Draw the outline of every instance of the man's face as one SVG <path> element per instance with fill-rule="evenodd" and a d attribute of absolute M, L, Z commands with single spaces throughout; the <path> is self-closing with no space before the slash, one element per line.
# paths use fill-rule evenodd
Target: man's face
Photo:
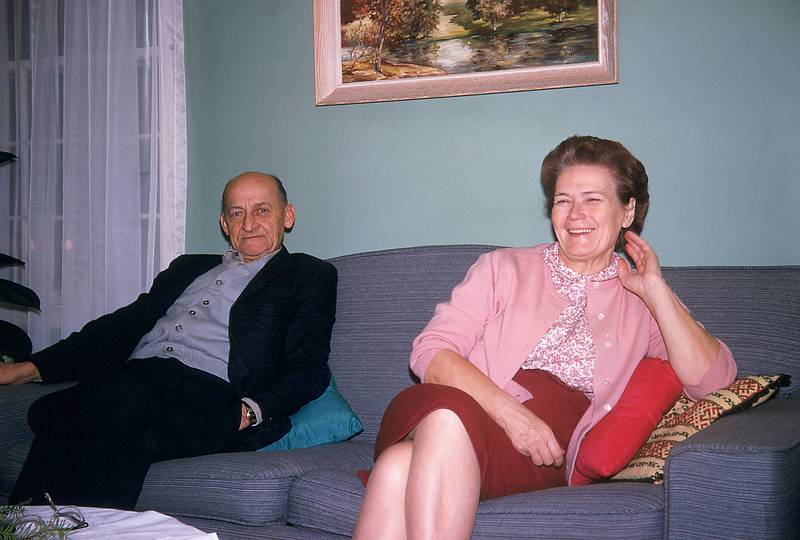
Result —
<path fill-rule="evenodd" d="M 285 231 L 294 225 L 294 207 L 283 202 L 274 179 L 267 175 L 256 173 L 246 173 L 236 178 L 230 183 L 224 196 L 224 209 L 220 216 L 220 224 L 232 248 L 240 253 L 245 262 L 250 262 L 281 247 Z"/>

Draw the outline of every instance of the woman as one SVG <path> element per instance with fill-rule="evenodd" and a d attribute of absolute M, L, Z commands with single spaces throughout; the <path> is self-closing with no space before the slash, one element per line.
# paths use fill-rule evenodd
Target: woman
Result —
<path fill-rule="evenodd" d="M 547 210 L 557 242 L 524 249 L 502 249 L 481 256 L 452 294 L 450 301 L 437 306 L 435 315 L 413 344 L 410 366 L 423 382 L 401 392 L 387 408 L 376 443 L 377 460 L 369 479 L 354 538 L 469 538 L 479 500 L 568 484 L 581 438 L 615 405 L 638 362 L 647 356 L 667 359 L 683 384 L 686 396 L 696 399 L 733 381 L 737 370 L 729 349 L 699 326 L 662 278 L 658 258 L 650 245 L 639 236 L 648 206 L 647 175 L 642 164 L 618 142 L 577 135 L 562 142 L 544 159 L 541 176 Z M 633 263 L 633 268 L 614 251 L 622 245 Z"/>

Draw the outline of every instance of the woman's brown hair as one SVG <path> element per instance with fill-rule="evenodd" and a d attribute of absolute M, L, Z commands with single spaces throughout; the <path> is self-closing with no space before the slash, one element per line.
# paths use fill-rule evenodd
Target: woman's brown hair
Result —
<path fill-rule="evenodd" d="M 632 196 L 636 201 L 634 218 L 630 226 L 622 230 L 617 245 L 618 249 L 622 244 L 622 234 L 627 230 L 631 230 L 638 234 L 642 229 L 649 205 L 648 178 L 645 168 L 642 163 L 619 142 L 591 136 L 576 136 L 568 137 L 563 141 L 544 158 L 541 169 L 541 182 L 545 195 L 545 207 L 547 216 L 551 218 L 557 177 L 567 168 L 574 165 L 599 165 L 608 169 L 616 181 L 617 194 L 621 204 L 627 205 Z"/>

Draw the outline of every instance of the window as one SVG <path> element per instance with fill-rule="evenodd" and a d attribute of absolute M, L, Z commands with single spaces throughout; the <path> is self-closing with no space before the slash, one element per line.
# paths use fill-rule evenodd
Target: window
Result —
<path fill-rule="evenodd" d="M 182 1 L 142 0 L 115 2 L 108 0 L 0 0 L 0 59 L 6 79 L 0 92 L 0 102 L 9 107 L 0 114 L 0 149 L 19 155 L 19 161 L 0 170 L 0 222 L 0 250 L 27 261 L 27 267 L 8 270 L 7 276 L 34 289 L 42 300 L 41 314 L 31 313 L 24 318 L 36 350 L 52 343 L 92 319 L 128 303 L 149 286 L 155 274 L 183 251 L 186 177 L 185 97 L 183 68 Z M 16 322 L 19 315 L 3 310 L 1 317 Z"/>

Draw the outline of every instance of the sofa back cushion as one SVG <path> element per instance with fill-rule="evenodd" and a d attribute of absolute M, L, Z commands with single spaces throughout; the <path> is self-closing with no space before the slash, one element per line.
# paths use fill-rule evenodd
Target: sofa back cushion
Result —
<path fill-rule="evenodd" d="M 399 391 L 417 381 L 408 368 L 412 341 L 433 315 L 436 304 L 449 299 L 451 289 L 463 279 L 469 266 L 482 254 L 495 248 L 489 246 L 458 245 L 406 248 L 349 255 L 330 260 L 338 269 L 339 278 L 336 320 L 333 331 L 329 363 L 340 390 L 362 422 L 365 431 L 356 438 L 374 442 L 381 418 L 389 402 Z"/>
<path fill-rule="evenodd" d="M 696 318 L 708 331 L 726 343 L 732 351 L 737 363 L 739 375 L 764 374 L 786 374 L 791 376 L 790 387 L 781 389 L 780 397 L 800 397 L 795 391 L 800 385 L 800 302 L 800 266 L 731 267 L 668 267 L 663 269 L 663 275 L 675 292 Z"/>
<path fill-rule="evenodd" d="M 412 341 L 432 316 L 436 303 L 448 300 L 453 287 L 463 279 L 469 266 L 482 254 L 496 248 L 482 245 L 454 245 L 405 248 L 348 255 L 331 259 L 339 274 L 336 320 L 332 336 L 330 364 L 340 390 L 364 425 L 364 431 L 357 440 L 374 441 L 384 409 L 398 392 L 416 381 L 408 367 L 408 362 Z M 766 373 L 782 373 L 793 375 L 792 386 L 781 391 L 788 395 L 800 382 L 800 267 L 668 267 L 663 269 L 664 276 L 695 317 L 732 349 L 741 374 Z"/>

